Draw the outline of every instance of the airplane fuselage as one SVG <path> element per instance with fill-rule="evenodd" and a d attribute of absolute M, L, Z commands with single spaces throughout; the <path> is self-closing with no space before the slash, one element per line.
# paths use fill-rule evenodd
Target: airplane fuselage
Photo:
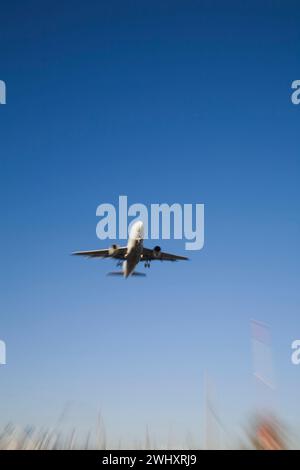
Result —
<path fill-rule="evenodd" d="M 127 251 L 126 260 L 124 261 L 122 266 L 123 274 L 126 278 L 134 272 L 136 266 L 140 261 L 143 250 L 143 245 L 144 231 L 142 222 L 138 221 L 132 227 L 130 231 L 127 247 Z"/>

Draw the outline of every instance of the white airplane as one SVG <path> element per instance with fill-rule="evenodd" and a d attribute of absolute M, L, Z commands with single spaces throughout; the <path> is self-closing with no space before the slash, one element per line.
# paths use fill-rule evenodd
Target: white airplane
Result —
<path fill-rule="evenodd" d="M 84 251 L 78 251 L 71 254 L 75 255 L 84 256 L 92 258 L 98 257 L 103 258 L 113 258 L 118 260 L 118 266 L 122 266 L 122 271 L 111 272 L 109 275 L 121 275 L 126 278 L 131 275 L 136 276 L 145 276 L 145 273 L 136 272 L 135 269 L 137 265 L 140 261 L 144 262 L 144 266 L 149 268 L 152 260 L 170 261 L 187 260 L 187 257 L 180 256 L 162 252 L 160 247 L 156 246 L 152 249 L 145 248 L 143 245 L 144 237 L 144 229 L 142 221 L 137 221 L 131 228 L 128 241 L 127 246 L 121 247 L 117 245 L 113 245 L 108 249 Z"/>

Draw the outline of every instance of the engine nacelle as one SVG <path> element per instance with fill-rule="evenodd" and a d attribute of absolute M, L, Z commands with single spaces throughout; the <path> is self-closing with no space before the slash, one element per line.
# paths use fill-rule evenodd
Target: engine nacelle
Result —
<path fill-rule="evenodd" d="M 160 258 L 161 254 L 161 247 L 159 246 L 155 246 L 153 249 L 153 257 L 156 258 Z"/>
<path fill-rule="evenodd" d="M 118 251 L 119 247 L 118 245 L 114 244 L 109 248 L 109 255 L 112 256 L 116 255 Z"/>

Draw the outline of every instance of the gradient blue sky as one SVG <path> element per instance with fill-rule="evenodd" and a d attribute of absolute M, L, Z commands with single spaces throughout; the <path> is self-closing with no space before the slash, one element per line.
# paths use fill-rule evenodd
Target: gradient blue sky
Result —
<path fill-rule="evenodd" d="M 206 369 L 214 382 L 220 416 L 230 435 L 234 436 L 260 401 L 252 376 L 250 318 L 257 318 L 271 327 L 273 359 L 277 386 L 274 399 L 277 413 L 296 430 L 300 428 L 299 386 L 300 368 L 290 364 L 291 342 L 300 338 L 299 303 L 299 131 L 300 107 L 291 104 L 291 81 L 299 79 L 300 17 L 298 1 L 110 1 L 57 1 L 26 1 L 1 2 L 0 55 L 0 78 L 7 82 L 7 106 L 0 106 L 1 204 L 1 305 L 0 338 L 7 342 L 7 365 L 0 368 L 0 422 L 54 426 L 65 404 L 69 403 L 67 422 L 86 429 L 95 424 L 97 410 L 101 410 L 109 438 L 133 439 L 143 437 L 146 425 L 160 443 L 170 436 L 182 444 L 188 431 L 201 446 L 203 434 L 203 378 Z M 117 279 L 104 276 L 113 266 L 112 262 L 73 258 L 68 254 L 75 249 L 91 249 L 107 245 L 96 238 L 96 207 L 103 202 L 116 203 L 120 194 L 127 194 L 130 202 L 205 203 L 205 248 L 191 254 L 191 263 L 153 264 L 146 279 Z M 184 253 L 184 241 L 164 241 L 163 249 Z"/>

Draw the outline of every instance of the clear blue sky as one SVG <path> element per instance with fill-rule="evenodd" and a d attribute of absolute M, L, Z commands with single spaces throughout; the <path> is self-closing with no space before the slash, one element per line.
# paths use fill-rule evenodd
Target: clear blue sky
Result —
<path fill-rule="evenodd" d="M 298 1 L 228 1 L 80 1 L 42 2 L 30 0 L 1 3 L 0 54 L 0 78 L 7 83 L 7 106 L 0 106 L 1 204 L 1 299 L 0 336 L 7 344 L 7 365 L 0 368 L 0 404 L 1 424 L 8 422 L 54 426 L 65 404 L 70 402 L 69 421 L 76 426 L 91 427 L 100 408 L 110 438 L 137 439 L 143 435 L 147 424 L 160 443 L 172 432 L 182 443 L 188 430 L 201 445 L 203 433 L 203 377 L 206 369 L 215 384 L 217 402 L 224 425 L 234 434 L 255 408 L 257 398 L 253 381 L 250 330 L 251 317 L 266 322 L 271 328 L 276 385 L 276 411 L 297 430 L 300 426 L 299 396 L 300 368 L 290 364 L 291 342 L 300 337 L 299 302 L 299 132 L 300 108 L 290 103 L 291 81 L 300 78 L 300 14 Z M 116 202 L 119 194 L 127 194 L 130 202 L 205 203 L 205 248 L 191 254 L 191 263 L 153 264 L 146 279 L 117 279 L 104 276 L 114 265 L 108 261 L 86 260 L 68 256 L 73 250 L 106 247 L 96 236 L 96 207 L 103 202 Z M 163 249 L 184 253 L 184 241 L 164 241 Z"/>

